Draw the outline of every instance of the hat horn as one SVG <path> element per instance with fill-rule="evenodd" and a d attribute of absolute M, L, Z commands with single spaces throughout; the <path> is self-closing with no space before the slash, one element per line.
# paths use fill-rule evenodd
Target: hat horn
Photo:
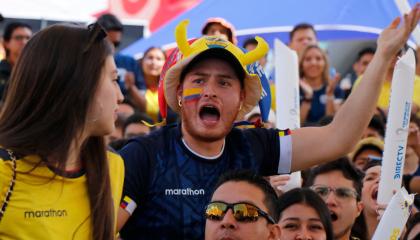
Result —
<path fill-rule="evenodd" d="M 256 36 L 255 38 L 258 43 L 257 47 L 253 50 L 247 53 L 243 56 L 243 63 L 244 65 L 248 65 L 256 61 L 261 58 L 268 52 L 269 48 L 268 44 L 266 42 L 263 38 Z"/>
<path fill-rule="evenodd" d="M 184 56 L 189 56 L 192 51 L 190 46 L 188 42 L 187 35 L 187 30 L 186 30 L 188 23 L 189 25 L 189 20 L 182 20 L 176 27 L 175 32 L 175 36 L 176 42 L 180 51 L 181 51 Z"/>

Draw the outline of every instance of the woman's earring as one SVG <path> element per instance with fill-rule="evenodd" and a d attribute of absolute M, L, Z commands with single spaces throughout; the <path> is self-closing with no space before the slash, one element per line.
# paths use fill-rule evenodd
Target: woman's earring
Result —
<path fill-rule="evenodd" d="M 182 106 L 181 99 L 178 99 L 178 105 L 181 109 Z"/>

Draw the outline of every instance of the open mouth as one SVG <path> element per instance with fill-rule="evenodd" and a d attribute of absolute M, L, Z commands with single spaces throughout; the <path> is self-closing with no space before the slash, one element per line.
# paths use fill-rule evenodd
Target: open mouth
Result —
<path fill-rule="evenodd" d="M 374 189 L 371 195 L 372 199 L 376 201 L 377 199 L 378 194 L 378 190 L 376 187 L 375 191 Z"/>
<path fill-rule="evenodd" d="M 336 221 L 337 219 L 338 221 L 338 217 L 336 213 L 331 211 L 330 214 L 332 222 Z"/>
<path fill-rule="evenodd" d="M 216 123 L 220 118 L 220 113 L 218 109 L 215 106 L 211 105 L 205 105 L 200 108 L 199 115 L 201 120 L 208 123 Z"/>

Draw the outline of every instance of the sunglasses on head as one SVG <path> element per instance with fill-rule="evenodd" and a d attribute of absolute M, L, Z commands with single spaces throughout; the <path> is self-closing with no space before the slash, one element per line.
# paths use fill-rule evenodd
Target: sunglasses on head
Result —
<path fill-rule="evenodd" d="M 358 195 L 356 191 L 348 188 L 343 187 L 339 188 L 334 188 L 326 186 L 320 185 L 315 185 L 310 188 L 317 193 L 320 197 L 324 199 L 328 198 L 329 194 L 332 192 L 334 192 L 335 196 L 340 199 L 345 199 L 356 198 L 357 200 Z"/>
<path fill-rule="evenodd" d="M 218 221 L 222 220 L 229 209 L 231 209 L 234 217 L 236 221 L 241 222 L 256 222 L 260 216 L 266 218 L 269 223 L 275 224 L 274 219 L 270 215 L 259 208 L 253 204 L 241 202 L 229 204 L 224 202 L 218 201 L 209 203 L 206 207 L 205 212 L 205 218 L 211 220 Z"/>

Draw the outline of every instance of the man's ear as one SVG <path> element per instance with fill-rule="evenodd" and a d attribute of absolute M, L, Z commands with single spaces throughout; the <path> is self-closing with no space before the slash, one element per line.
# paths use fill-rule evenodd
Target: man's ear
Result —
<path fill-rule="evenodd" d="M 240 93 L 240 106 L 242 106 L 244 102 L 246 95 L 246 93 L 244 89 L 242 89 Z"/>
<path fill-rule="evenodd" d="M 179 102 L 182 98 L 183 89 L 182 84 L 179 84 L 177 88 L 177 99 Z"/>
<path fill-rule="evenodd" d="M 9 43 L 10 42 L 3 40 L 3 45 L 5 50 L 9 48 L 9 45 L 8 47 Z"/>
<path fill-rule="evenodd" d="M 269 235 L 268 239 L 271 240 L 276 240 L 280 239 L 281 234 L 281 230 L 279 224 L 270 224 L 268 225 L 269 231 Z"/>

